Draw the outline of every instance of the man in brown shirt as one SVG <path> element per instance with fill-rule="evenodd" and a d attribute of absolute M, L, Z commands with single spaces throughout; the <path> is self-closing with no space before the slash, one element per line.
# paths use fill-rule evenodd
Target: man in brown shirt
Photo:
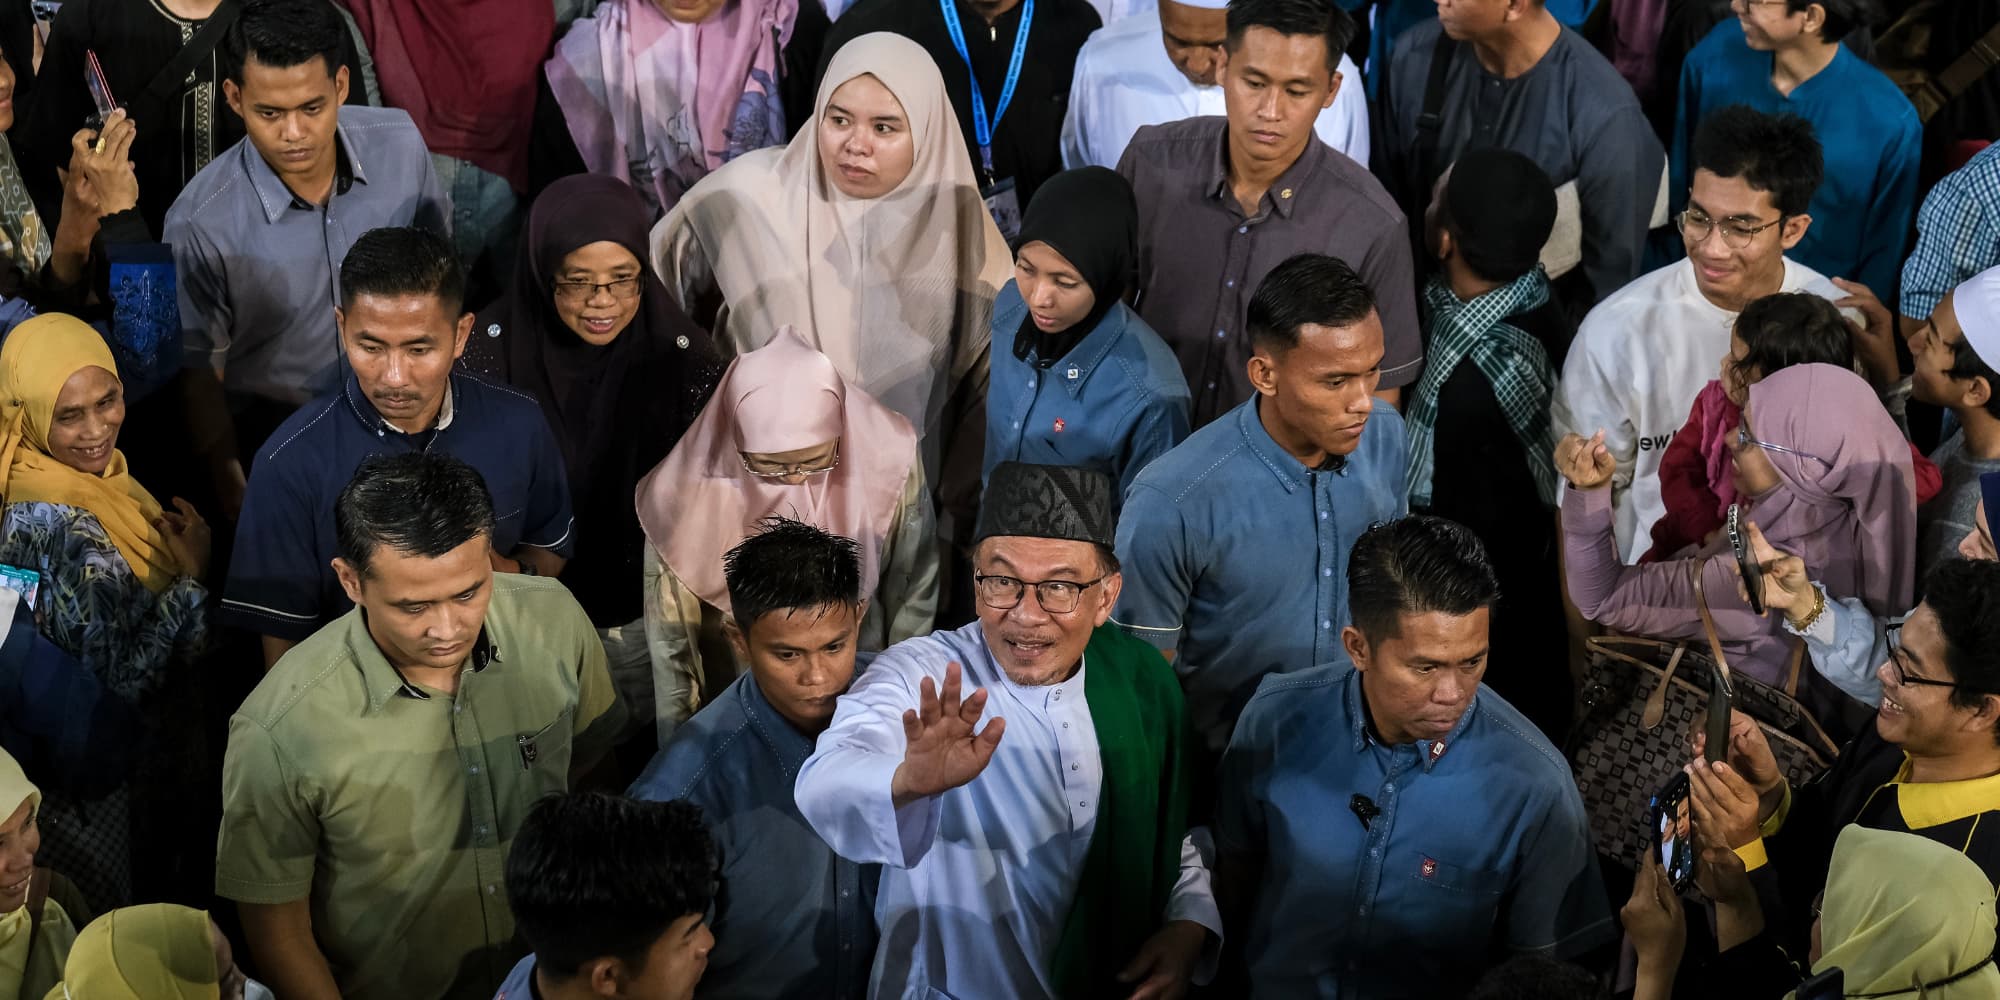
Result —
<path fill-rule="evenodd" d="M 1193 394 L 1193 423 L 1199 427 L 1248 398 L 1251 343 L 1244 321 L 1252 292 L 1271 269 L 1293 255 L 1308 252 L 1334 256 L 1354 267 L 1375 295 L 1386 339 L 1378 394 L 1394 403 L 1421 372 L 1422 353 L 1406 219 L 1381 184 L 1362 166 L 1324 144 L 1313 131 L 1318 113 L 1331 104 L 1342 80 L 1335 67 L 1355 28 L 1346 13 L 1320 0 L 1236 0 L 1228 9 L 1227 62 L 1223 75 L 1226 118 L 1204 117 L 1139 129 L 1118 169 L 1132 184 L 1140 207 L 1138 310 L 1176 352 Z"/>

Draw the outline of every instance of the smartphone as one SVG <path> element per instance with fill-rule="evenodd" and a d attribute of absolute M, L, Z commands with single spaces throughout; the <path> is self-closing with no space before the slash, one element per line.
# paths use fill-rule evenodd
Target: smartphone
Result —
<path fill-rule="evenodd" d="M 1761 567 L 1749 553 L 1748 538 L 1741 524 L 1740 505 L 1733 504 L 1728 508 L 1726 524 L 1727 536 L 1743 581 L 1749 605 L 1753 612 L 1761 616 L 1765 614 L 1766 609 L 1762 599 L 1762 576 Z"/>
<path fill-rule="evenodd" d="M 1844 973 L 1839 967 L 1833 967 L 1815 975 L 1800 984 L 1795 993 L 1796 1000 L 1842 1000 L 1844 993 Z"/>
<path fill-rule="evenodd" d="M 85 79 L 86 87 L 93 101 L 94 114 L 85 121 L 88 127 L 101 130 L 109 116 L 118 106 L 108 84 L 108 79 L 94 50 L 86 49 Z M 98 149 L 102 150 L 101 138 Z"/>
<path fill-rule="evenodd" d="M 1693 883 L 1695 871 L 1695 854 L 1692 833 L 1691 803 L 1689 797 L 1689 780 L 1685 773 L 1676 772 L 1670 780 L 1651 800 L 1649 811 L 1653 844 L 1660 863 L 1676 892 L 1685 892 Z"/>
<path fill-rule="evenodd" d="M 1733 693 L 1728 681 L 1719 667 L 1711 668 L 1709 694 L 1706 712 L 1704 758 L 1711 763 L 1724 760 L 1730 739 L 1731 709 L 1733 702 Z"/>
<path fill-rule="evenodd" d="M 35 610 L 38 595 L 40 576 L 38 571 L 0 563 L 0 587 L 16 591 L 30 610 Z"/>

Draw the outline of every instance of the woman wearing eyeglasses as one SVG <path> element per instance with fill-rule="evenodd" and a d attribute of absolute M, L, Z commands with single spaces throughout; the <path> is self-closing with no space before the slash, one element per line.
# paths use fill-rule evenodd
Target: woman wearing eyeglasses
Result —
<path fill-rule="evenodd" d="M 1910 447 L 1868 383 L 1854 372 L 1823 363 L 1788 367 L 1749 387 L 1742 419 L 1726 441 L 1734 467 L 1733 484 L 1746 521 L 1755 522 L 1772 545 L 1799 556 L 1831 598 L 1857 597 L 1878 617 L 1909 608 L 1914 584 L 1915 489 Z M 1691 561 L 1701 569 L 1705 596 L 1734 667 L 1765 683 L 1781 682 L 1795 642 L 1782 628 L 1783 615 L 1755 615 L 1738 593 L 1735 562 L 1725 537 L 1681 558 L 1633 566 L 1620 563 L 1612 534 L 1609 486 L 1615 464 L 1598 432 L 1592 439 L 1570 434 L 1555 446 L 1556 465 L 1569 482 L 1562 513 L 1568 594 L 1584 617 L 1617 631 L 1673 638 L 1696 638 L 1702 634 L 1689 572 Z"/>
<path fill-rule="evenodd" d="M 711 401 L 674 450 L 638 484 L 638 518 L 645 531 L 645 623 L 651 647 L 661 745 L 707 694 L 718 691 L 741 672 L 720 627 L 731 612 L 722 557 L 772 514 L 800 520 L 855 541 L 861 549 L 864 614 L 858 646 L 870 652 L 931 631 L 936 608 L 938 563 L 934 515 L 925 485 L 917 432 L 908 421 L 844 378 L 831 361 L 790 327 L 782 327 L 766 345 L 737 357 L 723 375 Z"/>
<path fill-rule="evenodd" d="M 642 615 L 642 534 L 632 499 L 639 479 L 672 449 L 702 410 L 720 368 L 708 338 L 682 311 L 643 262 L 649 213 L 635 191 L 623 181 L 599 175 L 577 175 L 555 182 L 536 200 L 530 211 L 509 291 L 478 318 L 461 363 L 472 370 L 497 377 L 536 398 L 562 449 L 574 512 L 575 551 L 559 577 L 587 611 L 604 642 L 611 674 L 637 726 L 653 716 L 652 672 Z"/>

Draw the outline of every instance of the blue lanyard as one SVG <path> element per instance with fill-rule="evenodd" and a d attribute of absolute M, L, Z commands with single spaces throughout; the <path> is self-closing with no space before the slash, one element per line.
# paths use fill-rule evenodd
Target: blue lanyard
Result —
<path fill-rule="evenodd" d="M 1020 74 L 1034 11 L 1034 0 L 1025 0 L 1002 90 L 989 122 L 987 110 L 975 72 L 972 66 L 954 0 L 939 0 L 946 26 L 957 53 L 967 68 L 974 122 L 975 141 L 979 148 L 982 167 L 990 182 L 993 171 L 991 148 L 993 133 L 1009 106 Z"/>

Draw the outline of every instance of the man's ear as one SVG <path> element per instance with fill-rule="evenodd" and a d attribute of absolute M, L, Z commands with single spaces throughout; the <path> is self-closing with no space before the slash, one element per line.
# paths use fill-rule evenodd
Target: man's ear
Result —
<path fill-rule="evenodd" d="M 1779 236 L 1782 249 L 1788 251 L 1794 248 L 1805 236 L 1813 220 L 1809 213 L 1786 217 L 1780 227 Z"/>
<path fill-rule="evenodd" d="M 362 571 L 343 558 L 337 557 L 332 560 L 332 566 L 347 597 L 352 603 L 359 605 L 362 600 Z"/>
<path fill-rule="evenodd" d="M 746 637 L 737 623 L 733 615 L 724 618 L 722 629 L 739 663 L 749 663 L 750 659 Z"/>
<path fill-rule="evenodd" d="M 1371 648 L 1365 635 L 1356 627 L 1349 625 L 1343 627 L 1341 635 L 1342 645 L 1356 669 L 1365 672 L 1371 664 Z"/>
<path fill-rule="evenodd" d="M 1993 386 L 1985 376 L 1976 376 L 1966 381 L 1966 387 L 1961 398 L 1961 404 L 1967 409 L 1984 409 L 1993 397 Z"/>
<path fill-rule="evenodd" d="M 244 115 L 240 87 L 236 81 L 228 79 L 224 79 L 222 87 L 226 102 L 232 111 L 236 112 L 240 119 L 247 119 L 248 115 Z"/>
<path fill-rule="evenodd" d="M 470 335 L 475 319 L 474 313 L 467 312 L 460 316 L 455 327 L 452 358 L 456 360 L 461 358 L 468 344 Z"/>
<path fill-rule="evenodd" d="M 1248 378 L 1253 390 L 1264 396 L 1276 395 L 1277 365 L 1268 348 L 1263 346 L 1253 346 L 1253 353 L 1246 366 Z"/>

